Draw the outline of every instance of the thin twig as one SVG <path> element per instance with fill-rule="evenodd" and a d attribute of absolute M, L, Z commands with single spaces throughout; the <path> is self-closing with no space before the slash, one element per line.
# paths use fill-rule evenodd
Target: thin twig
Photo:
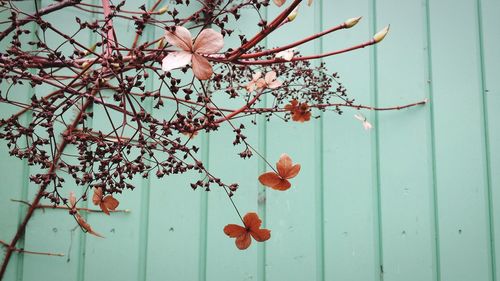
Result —
<path fill-rule="evenodd" d="M 40 204 L 36 206 L 35 205 L 35 209 L 56 209 L 69 210 L 72 208 L 67 207 L 67 206 L 53 205 L 48 205 Z M 86 208 L 78 208 L 77 206 L 76 210 L 81 211 L 83 211 L 91 213 L 103 213 L 103 211 L 101 210 Z M 109 210 L 110 213 L 129 213 L 132 211 L 129 209 L 125 209 L 121 210 Z M 31 206 L 29 202 L 21 200 L 11 199 L 12 202 L 16 202 Z"/>
<path fill-rule="evenodd" d="M 30 251 L 23 249 L 15 248 L 11 248 L 9 244 L 6 242 L 2 240 L 0 240 L 0 244 L 1 244 L 12 251 L 20 253 L 32 254 L 39 255 L 56 256 L 60 257 L 64 257 L 65 255 L 61 253 L 57 253 L 43 252 Z"/>

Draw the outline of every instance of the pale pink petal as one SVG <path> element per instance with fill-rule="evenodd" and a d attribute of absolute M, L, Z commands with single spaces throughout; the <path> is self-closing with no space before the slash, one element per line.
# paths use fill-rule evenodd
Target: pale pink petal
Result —
<path fill-rule="evenodd" d="M 256 87 L 256 83 L 254 81 L 250 81 L 252 82 L 249 82 L 246 86 L 247 91 L 250 92 L 254 91 Z"/>
<path fill-rule="evenodd" d="M 207 59 L 195 53 L 192 58 L 192 64 L 193 72 L 196 77 L 201 80 L 206 80 L 210 78 L 212 76 L 213 72 L 212 67 Z"/>
<path fill-rule="evenodd" d="M 182 49 L 182 50 L 187 51 L 191 51 L 193 47 L 192 44 L 192 39 L 191 34 L 188 29 L 182 26 L 176 26 L 174 32 L 166 31 L 165 36 L 164 36 L 167 42 L 172 45 Z"/>
<path fill-rule="evenodd" d="M 277 161 L 276 166 L 281 175 L 286 176 L 286 171 L 290 169 L 292 166 L 292 160 L 288 154 L 284 153 L 280 156 L 278 163 Z"/>
<path fill-rule="evenodd" d="M 192 54 L 188 52 L 184 51 L 179 51 L 177 52 L 172 52 L 166 55 L 162 61 L 162 70 L 165 71 L 169 71 L 176 68 L 182 67 L 189 64 L 191 62 L 192 58 Z"/>
<path fill-rule="evenodd" d="M 365 130 L 369 130 L 373 128 L 373 126 L 370 122 L 366 121 L 364 121 L 363 124 Z"/>
<path fill-rule="evenodd" d="M 363 122 L 367 119 L 365 117 L 361 115 L 355 114 L 354 117 L 358 120 Z"/>
<path fill-rule="evenodd" d="M 69 199 L 70 207 L 72 208 L 76 206 L 76 199 L 75 194 L 72 190 L 70 193 Z"/>
<path fill-rule="evenodd" d="M 363 126 L 365 130 L 369 130 L 373 128 L 373 125 L 368 121 L 367 121 L 366 117 L 365 117 L 362 115 L 355 114 L 354 116 L 357 120 L 361 121 Z"/>
<path fill-rule="evenodd" d="M 256 81 L 257 88 L 263 88 L 267 86 L 267 84 L 265 80 L 263 79 L 265 78 L 261 78 Z"/>
<path fill-rule="evenodd" d="M 279 7 L 280 7 L 287 1 L 285 0 L 274 0 L 274 3 Z"/>
<path fill-rule="evenodd" d="M 269 84 L 275 80 L 277 75 L 275 71 L 271 71 L 267 73 L 266 73 L 265 77 L 265 81 L 268 85 Z"/>
<path fill-rule="evenodd" d="M 275 58 L 279 58 L 284 60 L 287 61 L 291 61 L 294 56 L 294 48 L 290 48 L 292 49 L 289 49 L 279 52 L 275 54 Z"/>
<path fill-rule="evenodd" d="M 198 53 L 209 54 L 215 53 L 219 51 L 223 48 L 224 43 L 222 34 L 214 30 L 209 28 L 210 29 L 205 29 L 199 34 L 194 43 L 193 51 Z"/>

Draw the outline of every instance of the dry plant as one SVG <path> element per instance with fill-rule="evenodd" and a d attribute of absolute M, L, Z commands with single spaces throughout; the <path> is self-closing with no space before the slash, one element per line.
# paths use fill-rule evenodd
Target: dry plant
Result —
<path fill-rule="evenodd" d="M 256 213 L 250 212 L 242 216 L 231 198 L 238 190 L 238 183 L 227 183 L 210 172 L 197 156 L 198 147 L 190 142 L 201 130 L 209 134 L 224 125 L 232 127 L 235 137 L 232 145 L 241 147 L 240 158 L 249 158 L 259 154 L 246 139 L 245 128 L 238 120 L 264 114 L 266 121 L 277 116 L 286 121 L 305 122 L 325 111 L 341 113 L 343 107 L 373 110 L 397 110 L 423 104 L 427 101 L 390 108 L 378 108 L 357 104 L 349 98 L 336 73 L 328 72 L 323 63 L 312 61 L 374 45 L 383 40 L 389 29 L 385 28 L 365 42 L 344 49 L 303 56 L 299 51 L 301 45 L 336 31 L 353 28 L 361 18 L 352 18 L 321 32 L 288 44 L 269 49 L 263 47 L 262 42 L 269 34 L 280 31 L 283 26 L 293 24 L 301 0 L 290 1 L 272 21 L 267 21 L 260 13 L 270 4 L 270 0 L 204 1 L 177 0 L 167 7 L 158 0 L 150 7 L 142 5 L 131 11 L 125 8 L 125 1 L 102 0 L 99 4 L 82 0 L 59 0 L 45 7 L 36 6 L 36 12 L 28 13 L 17 7 L 18 2 L 0 0 L 0 12 L 6 20 L 0 23 L 0 42 L 4 47 L 0 52 L 0 81 L 5 86 L 0 95 L 0 101 L 18 112 L 0 119 L 0 137 L 8 147 L 11 156 L 24 160 L 41 172 L 30 175 L 30 180 L 39 187 L 31 202 L 25 202 L 29 207 L 14 236 L 7 242 L 1 242 L 6 251 L 0 274 L 1 279 L 13 252 L 35 253 L 15 247 L 36 209 L 52 207 L 69 211 L 83 231 L 99 236 L 79 213 L 92 210 L 78 205 L 89 199 L 106 214 L 117 210 L 119 203 L 112 195 L 134 189 L 131 180 L 136 176 L 160 178 L 188 172 L 202 173 L 201 179 L 190 184 L 192 189 L 217 187 L 225 191 L 243 225 L 228 224 L 223 231 L 235 239 L 238 249 L 249 248 L 252 236 L 258 242 L 270 239 L 270 230 L 260 228 L 261 221 Z M 300 165 L 294 163 L 285 153 L 274 166 L 268 164 L 270 171 L 257 178 L 264 185 L 283 192 L 291 187 L 290 180 L 299 174 Z M 259 31 L 255 34 L 236 34 L 232 28 L 240 21 L 243 9 L 256 12 Z M 128 40 L 114 28 L 117 21 L 133 23 L 135 30 L 134 40 Z M 68 9 L 76 11 L 73 22 L 62 22 L 47 16 Z M 221 107 L 212 99 L 216 95 L 239 105 L 232 108 Z M 82 190 L 65 196 L 60 190 L 66 184 L 80 186 Z M 153 29 L 162 30 L 157 38 L 144 39 L 144 34 Z M 226 46 L 223 41 L 230 36 L 241 42 L 233 46 Z M 95 111 L 104 113 L 97 128 L 93 119 Z M 273 101 L 272 106 L 258 107 L 263 97 Z M 372 125 L 363 116 L 357 115 L 367 130 Z M 26 87 L 34 88 L 32 95 L 26 99 Z M 95 38 L 95 44 L 88 46 L 89 33 Z M 286 1 L 273 0 L 280 8 Z M 59 40 L 46 40 L 48 33 Z M 69 34 L 67 26 L 77 29 Z M 65 153 L 70 146 L 73 153 Z"/>

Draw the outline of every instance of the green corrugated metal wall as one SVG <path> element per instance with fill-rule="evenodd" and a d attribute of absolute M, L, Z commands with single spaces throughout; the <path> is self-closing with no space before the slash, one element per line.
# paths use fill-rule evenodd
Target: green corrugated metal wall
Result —
<path fill-rule="evenodd" d="M 376 128 L 367 133 L 353 117 L 354 111 L 347 110 L 342 117 L 328 112 L 321 119 L 304 124 L 274 121 L 249 127 L 250 141 L 272 161 L 285 151 L 304 168 L 294 181 L 295 187 L 286 192 L 267 191 L 258 185 L 257 177 L 266 167 L 256 159 L 245 161 L 238 158 L 227 137 L 233 130 L 227 127 L 212 135 L 197 137 L 196 142 L 202 146 L 202 156 L 213 172 L 229 182 L 237 181 L 242 185 L 234 199 L 242 211 L 258 211 L 272 231 L 272 239 L 264 244 L 255 244 L 247 251 L 238 251 L 222 231 L 224 225 L 238 220 L 224 193 L 215 189 L 208 194 L 190 190 L 185 176 L 135 181 L 141 187 L 121 198 L 121 207 L 131 209 L 130 214 L 88 215 L 90 224 L 108 238 L 101 239 L 81 234 L 67 212 L 53 210 L 37 211 L 20 246 L 33 251 L 61 252 L 67 255 L 63 258 L 31 255 L 15 255 L 9 266 L 5 280 L 256 280 L 279 281 L 283 280 L 490 281 L 496 280 L 500 262 L 496 257 L 500 243 L 500 124 L 500 0 L 322 0 L 316 0 L 312 8 L 302 7 L 296 22 L 269 37 L 267 44 L 272 47 L 335 25 L 348 18 L 361 15 L 364 19 L 354 29 L 333 34 L 299 49 L 305 54 L 344 47 L 363 41 L 387 24 L 391 24 L 390 34 L 378 48 L 369 48 L 325 60 L 332 71 L 338 71 L 351 96 L 361 103 L 383 106 L 403 104 L 429 98 L 431 102 L 428 106 L 393 112 L 365 112 Z M 25 209 L 9 199 L 30 199 L 37 188 L 26 180 L 31 171 L 21 161 L 10 159 L 4 145 L 0 151 L 0 174 L 3 183 L 0 190 L 0 240 L 10 240 Z M 251 14 L 237 27 L 247 33 L 256 29 Z M 134 26 L 119 26 L 119 34 L 132 34 Z M 56 16 L 62 20 L 73 21 L 74 11 Z M 279 8 L 273 7 L 267 12 L 269 19 L 277 14 Z M 2 114 L 12 113 L 2 104 Z M 32 1 L 21 3 L 29 10 Z"/>

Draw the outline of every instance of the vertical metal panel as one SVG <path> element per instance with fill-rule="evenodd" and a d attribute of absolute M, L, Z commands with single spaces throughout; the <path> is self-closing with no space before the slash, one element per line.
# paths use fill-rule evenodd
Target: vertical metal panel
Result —
<path fill-rule="evenodd" d="M 437 195 L 439 218 L 441 280 L 491 280 L 491 266 L 488 212 L 487 207 L 487 195 L 486 163 L 484 155 L 484 135 L 482 129 L 482 101 L 479 50 L 478 45 L 476 4 L 472 1 L 430 1 L 430 35 L 432 47 L 432 73 L 435 132 Z"/>
<path fill-rule="evenodd" d="M 147 183 L 139 174 L 129 182 L 135 187 L 133 196 L 115 196 L 120 202 L 119 208 L 130 209 L 131 213 L 114 213 L 110 216 L 99 213 L 90 213 L 87 220 L 94 229 L 106 238 L 102 239 L 91 235 L 87 235 L 84 251 L 85 267 L 83 280 L 113 279 L 128 280 L 137 280 L 140 274 L 144 274 L 144 265 L 140 260 L 145 254 L 141 246 L 146 247 L 142 238 L 146 239 L 147 223 L 143 209 L 148 207 L 141 204 L 146 200 L 143 188 L 148 188 Z M 94 109 L 94 120 L 93 129 L 97 131 L 109 131 L 109 117 L 113 118 L 116 127 L 116 120 L 122 120 L 121 113 L 106 111 L 103 107 L 95 105 Z M 118 42 L 128 46 L 134 41 L 135 29 L 133 22 L 116 18 L 113 20 Z M 137 8 L 137 4 L 128 1 L 124 8 L 131 10 Z M 110 96 L 110 91 L 102 91 L 102 96 Z M 124 132 L 129 135 L 132 129 L 125 127 Z M 134 151 L 129 157 L 135 157 L 138 152 Z M 107 257 L 111 252 L 115 258 L 111 259 Z M 88 205 L 94 207 L 90 201 Z M 120 269 L 118 270 L 105 270 L 107 269 Z"/>
<path fill-rule="evenodd" d="M 56 257 L 54 260 L 52 256 L 34 255 L 24 255 L 24 263 L 22 276 L 24 280 L 52 280 L 56 279 L 60 276 L 66 276 L 77 279 L 80 258 L 78 249 L 79 249 L 80 236 L 84 234 L 78 231 L 71 231 L 76 225 L 73 218 L 65 211 L 48 209 L 44 210 L 36 210 L 30 221 L 26 230 L 24 247 L 33 251 L 49 252 L 56 253 L 63 253 L 66 257 Z M 38 30 L 39 36 L 45 36 L 47 42 L 50 47 L 54 48 L 61 46 L 61 50 L 66 50 L 71 48 L 66 44 L 62 45 L 66 40 L 62 38 L 49 29 L 44 33 Z M 75 14 L 77 10 L 72 8 L 45 17 L 48 21 L 75 22 Z M 34 91 L 37 96 L 42 96 L 54 91 L 54 87 L 44 85 L 36 87 Z M 38 190 L 38 186 L 29 182 L 29 189 L 27 200 L 31 201 Z M 83 32 L 76 35 L 76 39 L 84 42 L 88 42 L 89 34 Z M 53 2 L 50 1 L 36 1 L 39 7 L 47 6 Z M 75 25 L 68 28 L 61 26 L 62 30 L 72 33 L 76 31 Z M 71 110 L 63 114 L 66 118 L 70 119 L 75 113 Z M 44 172 L 37 168 L 30 168 L 29 173 L 32 174 Z M 74 190 L 74 187 L 61 189 L 62 194 L 68 195 L 70 190 Z M 66 151 L 70 153 L 74 152 L 74 147 L 68 146 Z M 38 133 L 45 134 L 42 129 Z M 69 176 L 65 176 L 67 181 L 69 181 Z M 58 142 L 61 139 L 56 136 Z M 47 200 L 44 204 L 50 204 Z"/>
<path fill-rule="evenodd" d="M 500 141 L 500 126 L 498 126 L 498 120 L 500 120 L 500 79 L 500 57 L 498 50 L 500 47 L 500 34 L 496 27 L 500 25 L 500 19 L 497 14 L 500 10 L 500 1 L 483 0 L 478 2 L 478 21 L 481 49 L 482 92 L 483 102 L 486 149 L 486 154 L 489 191 L 488 197 L 491 247 L 490 252 L 494 263 L 492 267 L 492 272 L 493 280 L 497 280 L 500 267 L 500 260 L 497 256 L 500 251 L 500 216 L 498 216 L 500 208 Z"/>
<path fill-rule="evenodd" d="M 7 142 L 2 140 L 0 144 L 0 174 L 2 181 L 2 189 L 0 193 L 0 205 L 3 209 L 0 213 L 0 239 L 8 243 L 10 238 L 14 236 L 18 225 L 20 224 L 28 207 L 27 205 L 14 202 L 10 199 L 27 200 L 29 180 L 28 178 L 29 168 L 26 160 L 13 159 L 6 148 Z M 22 280 L 23 276 L 24 256 L 14 253 L 6 272 L 5 280 Z M 15 99 L 22 102 L 27 101 L 34 92 L 28 85 L 24 85 L 15 93 L 20 95 Z M 3 103 L 0 106 L 0 114 L 1 118 L 5 118 L 19 110 L 19 109 Z M 28 13 L 35 11 L 35 7 L 33 2 L 29 3 L 15 3 L 19 9 Z M 25 114 L 18 119 L 22 125 L 28 123 L 31 117 L 30 114 Z M 0 87 L 3 96 L 10 85 L 4 82 Z M 1 42 L 0 48 L 4 49 L 10 41 L 10 36 Z M 24 243 L 24 239 L 20 239 L 18 243 L 19 247 L 23 247 Z M 27 25 L 26 29 L 34 31 L 34 25 Z M 0 24 L 0 30 L 6 29 L 7 24 Z M 3 258 L 5 248 L 1 247 L 0 254 Z M 12 93 L 9 97 L 15 97 Z"/>
<path fill-rule="evenodd" d="M 259 243 L 253 241 L 250 247 L 245 251 L 239 250 L 235 245 L 235 240 L 226 236 L 223 231 L 224 226 L 230 223 L 235 224 L 241 224 L 241 220 L 223 188 L 213 184 L 210 192 L 207 192 L 208 200 L 206 275 L 204 280 L 257 280 L 259 271 L 258 254 Z M 250 119 L 236 119 L 222 125 L 217 131 L 210 134 L 209 141 L 209 152 L 208 157 L 209 171 L 226 183 L 239 183 L 239 187 L 232 198 L 242 216 L 249 212 L 258 212 L 258 187 L 257 183 L 258 171 L 258 156 L 254 154 L 251 159 L 243 159 L 237 154 L 245 150 L 245 144 L 233 145 L 236 136 L 233 131 L 243 123 L 246 128 L 241 133 L 249 138 L 245 140 L 256 149 L 258 142 L 258 127 L 250 122 Z M 250 10 L 244 10 L 238 24 L 234 26 L 235 32 L 225 39 L 225 49 L 236 46 L 241 42 L 237 34 L 247 34 L 248 39 L 260 30 L 251 23 L 255 23 L 255 13 Z M 215 105 L 220 108 L 239 108 L 245 105 L 241 101 L 228 98 L 228 94 L 221 90 L 214 90 L 211 94 Z M 227 112 L 219 112 L 224 116 L 228 114 Z"/>
<path fill-rule="evenodd" d="M 188 184 L 195 181 L 199 178 L 198 173 L 191 172 L 180 175 L 173 175 L 159 179 L 153 176 L 150 181 L 149 229 L 148 234 L 147 269 L 146 280 L 197 280 L 204 271 L 201 267 L 205 264 L 206 257 L 203 252 L 206 246 L 202 238 L 205 234 L 206 211 L 202 206 L 202 200 L 206 200 L 206 194 L 200 189 L 193 191 Z M 198 136 L 190 141 L 190 145 L 201 147 L 200 151 L 197 156 L 208 155 L 207 146 L 203 136 Z M 154 109 L 154 113 L 158 118 L 168 116 L 176 109 L 173 102 L 166 102 L 165 107 L 160 109 Z M 191 9 L 184 9 L 179 12 L 181 17 L 199 8 L 198 3 L 193 3 Z M 155 32 L 155 37 L 161 36 L 164 31 L 157 28 Z M 186 75 L 180 75 L 184 82 L 192 77 Z M 161 82 L 154 80 L 154 88 L 158 88 Z M 186 136 L 180 135 L 182 139 L 187 140 Z M 161 7 L 168 3 L 161 3 Z M 150 3 L 156 2 L 151 0 Z"/>
<path fill-rule="evenodd" d="M 267 225 L 272 231 L 272 238 L 266 244 L 267 280 L 317 280 L 316 244 L 315 240 L 316 234 L 316 198 L 315 193 L 319 187 L 315 182 L 316 169 L 320 169 L 315 158 L 315 133 L 314 124 L 293 122 L 285 123 L 278 118 L 272 118 L 267 128 L 267 159 L 272 165 L 276 163 L 282 153 L 287 153 L 294 162 L 300 163 L 302 167 L 299 175 L 292 180 L 292 186 L 289 190 L 282 192 L 268 189 L 266 193 L 267 203 L 266 209 Z M 290 24 L 286 24 L 275 33 L 270 35 L 267 41 L 268 49 L 295 41 L 312 34 L 316 30 L 314 18 L 314 9 L 302 4 L 298 17 Z M 269 9 L 268 20 L 272 20 L 281 10 L 272 4 Z M 306 44 L 299 49 L 305 54 L 312 53 L 315 49 L 313 44 Z M 274 99 L 271 95 L 267 97 L 268 106 L 272 106 Z"/>
<path fill-rule="evenodd" d="M 379 112 L 378 117 L 380 179 L 381 207 L 384 280 L 435 280 L 434 225 L 432 170 L 432 158 L 429 149 L 432 137 L 429 133 L 427 126 L 429 105 L 401 111 Z M 427 49 L 425 45 L 425 6 L 420 1 L 407 1 L 377 0 L 377 30 L 391 23 L 390 35 L 376 48 L 377 54 L 378 93 L 377 105 L 382 107 L 410 103 L 428 98 L 426 66 Z M 402 6 L 398 9 L 393 9 L 398 5 Z"/>
<path fill-rule="evenodd" d="M 315 224 L 316 268 L 316 280 L 321 281 L 325 280 L 325 232 L 324 223 L 325 225 L 324 206 L 325 202 L 324 197 L 325 192 L 324 191 L 324 161 L 325 159 L 323 154 L 324 146 L 324 136 L 323 132 L 324 128 L 324 116 L 323 112 L 318 113 L 320 118 L 314 124 L 314 144 L 315 172 L 314 176 L 315 196 L 315 200 L 314 204 L 315 208 L 314 220 Z M 323 2 L 319 1 L 313 6 L 314 10 L 314 33 L 322 32 L 323 26 Z M 320 38 L 314 42 L 314 53 L 323 53 L 323 38 Z M 313 61 L 313 66 L 318 66 L 323 63 L 323 59 Z"/>
<path fill-rule="evenodd" d="M 371 143 L 372 132 L 364 131 L 358 121 L 353 116 L 357 111 L 346 108 L 341 116 L 331 113 L 324 113 L 324 158 L 325 246 L 325 280 L 379 280 L 379 264 L 377 252 L 378 242 L 375 231 L 375 212 L 373 201 L 376 195 L 372 181 L 373 169 L 371 159 L 372 148 Z M 323 51 L 342 49 L 363 42 L 371 38 L 370 27 L 371 19 L 370 2 L 366 0 L 354 1 L 323 1 L 323 29 L 335 26 L 352 17 L 363 16 L 359 24 L 348 30 L 343 30 L 327 36 L 323 40 Z M 340 80 L 348 90 L 348 95 L 356 98 L 356 103 L 370 104 L 370 76 L 369 49 L 362 49 L 354 52 L 324 59 L 329 70 L 340 74 Z M 372 112 L 363 112 L 372 121 Z"/>

